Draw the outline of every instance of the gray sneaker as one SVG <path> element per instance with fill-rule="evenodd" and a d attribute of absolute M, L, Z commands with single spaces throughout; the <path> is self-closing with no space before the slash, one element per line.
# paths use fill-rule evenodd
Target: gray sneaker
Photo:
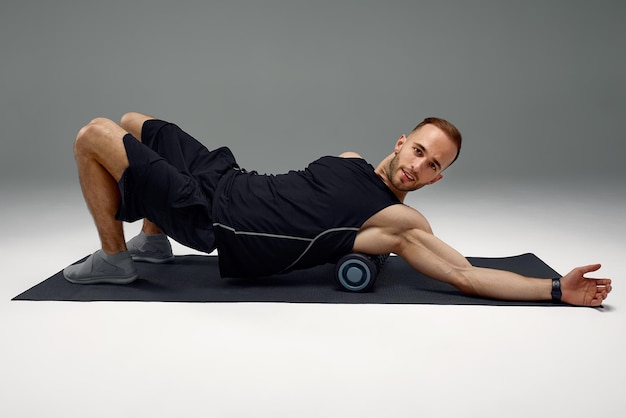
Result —
<path fill-rule="evenodd" d="M 153 263 L 168 263 L 174 261 L 175 258 L 173 254 L 171 245 L 166 235 L 165 234 L 153 235 L 146 235 L 142 230 L 139 234 L 127 242 L 127 248 L 133 260 L 137 261 Z"/>
<path fill-rule="evenodd" d="M 63 274 L 66 280 L 72 283 L 79 284 L 94 284 L 98 283 L 127 284 L 137 279 L 138 275 L 132 259 L 127 251 L 113 255 L 108 255 L 102 250 L 98 250 L 84 261 L 67 267 L 63 270 Z"/>

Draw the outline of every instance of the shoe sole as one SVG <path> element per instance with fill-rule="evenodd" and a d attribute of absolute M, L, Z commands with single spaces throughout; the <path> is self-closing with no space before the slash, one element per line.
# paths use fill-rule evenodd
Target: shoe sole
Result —
<path fill-rule="evenodd" d="M 133 261 L 141 262 L 145 262 L 157 264 L 161 264 L 170 263 L 174 261 L 176 256 L 172 256 L 168 258 L 155 258 L 146 256 L 136 255 L 131 255 Z"/>
<path fill-rule="evenodd" d="M 88 278 L 78 279 L 74 279 L 69 277 L 64 273 L 63 275 L 66 280 L 71 283 L 76 284 L 128 284 L 136 280 L 140 275 L 136 274 L 125 276 L 101 276 Z"/>

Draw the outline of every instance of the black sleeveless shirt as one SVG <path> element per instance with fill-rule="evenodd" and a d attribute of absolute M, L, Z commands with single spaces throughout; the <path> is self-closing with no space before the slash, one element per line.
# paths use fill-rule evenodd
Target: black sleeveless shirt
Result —
<path fill-rule="evenodd" d="M 293 171 L 279 175 L 261 175 L 235 170 L 226 174 L 218 186 L 212 208 L 221 276 L 226 277 L 260 277 L 337 261 L 352 250 L 357 233 L 365 221 L 384 208 L 401 202 L 378 176 L 371 165 L 359 158 L 322 157 L 301 171 Z"/>

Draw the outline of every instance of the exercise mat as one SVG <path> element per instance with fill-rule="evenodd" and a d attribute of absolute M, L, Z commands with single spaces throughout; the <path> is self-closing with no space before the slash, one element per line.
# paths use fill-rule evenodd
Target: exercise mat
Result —
<path fill-rule="evenodd" d="M 416 272 L 401 257 L 390 257 L 382 268 L 372 291 L 365 293 L 352 293 L 341 289 L 334 279 L 334 265 L 330 264 L 280 275 L 250 279 L 220 278 L 216 256 L 188 255 L 176 257 L 174 263 L 162 264 L 136 263 L 140 278 L 128 285 L 97 284 L 89 285 L 80 285 L 68 283 L 60 272 L 17 296 L 12 300 L 85 301 L 142 301 L 165 302 L 265 302 L 371 304 L 415 304 L 547 306 L 556 304 L 550 302 L 521 302 L 492 300 L 465 295 L 450 285 L 431 279 Z M 474 266 L 495 268 L 546 279 L 561 276 L 532 253 L 522 255 L 502 258 L 488 258 L 468 257 Z"/>

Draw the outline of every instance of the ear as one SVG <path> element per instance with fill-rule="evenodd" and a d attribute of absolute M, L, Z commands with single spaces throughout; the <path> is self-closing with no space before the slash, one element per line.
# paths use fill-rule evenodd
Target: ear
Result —
<path fill-rule="evenodd" d="M 444 175 L 440 174 L 438 175 L 432 180 L 427 184 L 430 185 L 431 185 L 437 182 L 443 178 L 443 176 Z"/>
<path fill-rule="evenodd" d="M 405 142 L 407 138 L 404 134 L 397 140 L 394 151 L 397 154 L 400 150 Z"/>

